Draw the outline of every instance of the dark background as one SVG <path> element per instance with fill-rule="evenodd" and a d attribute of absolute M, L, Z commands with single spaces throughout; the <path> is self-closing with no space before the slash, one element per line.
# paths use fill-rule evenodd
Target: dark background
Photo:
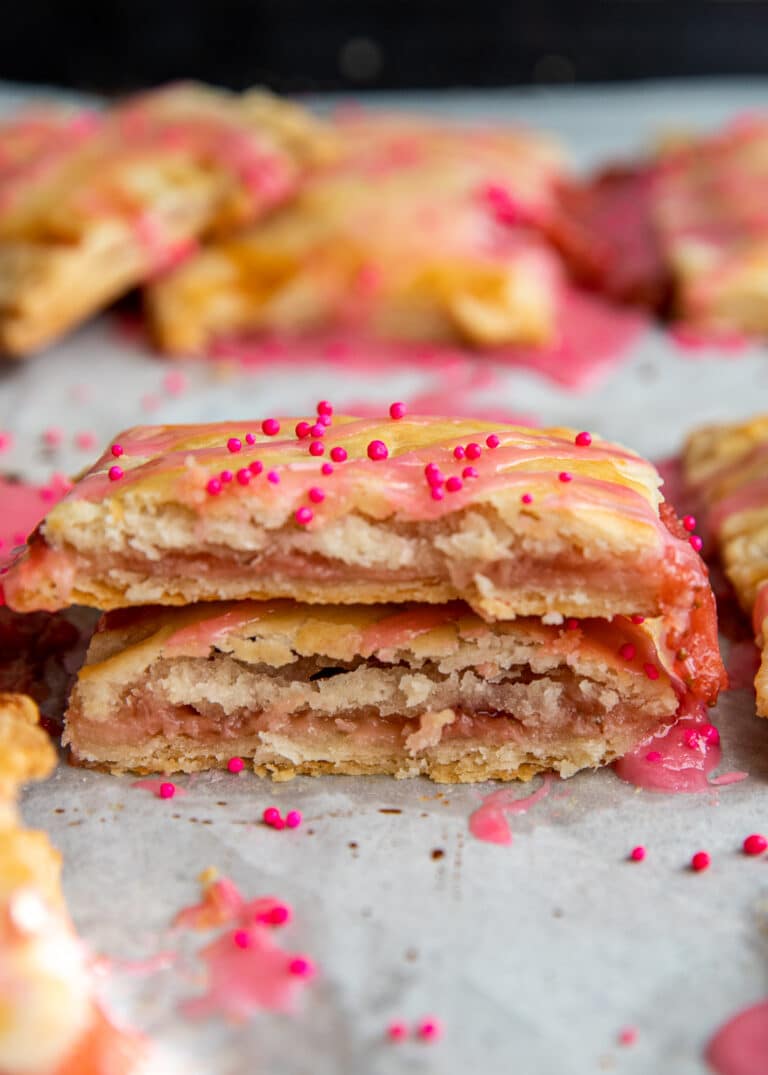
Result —
<path fill-rule="evenodd" d="M 492 85 L 596 81 L 644 77 L 768 73 L 768 0 L 536 0 L 520 3 L 462 0 L 239 0 L 0 0 L 0 79 L 48 82 L 87 89 L 124 90 L 175 78 L 193 76 L 237 88 L 259 82 L 284 91 Z"/>

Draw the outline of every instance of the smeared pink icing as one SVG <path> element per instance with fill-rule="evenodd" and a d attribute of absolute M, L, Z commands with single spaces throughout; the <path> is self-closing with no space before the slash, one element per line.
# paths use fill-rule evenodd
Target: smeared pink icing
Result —
<path fill-rule="evenodd" d="M 512 835 L 508 820 L 508 815 L 524 814 L 539 801 L 548 795 L 553 777 L 549 774 L 545 774 L 542 785 L 535 792 L 522 798 L 516 797 L 512 788 L 504 788 L 492 793 L 484 799 L 482 805 L 472 813 L 469 822 L 469 829 L 473 836 L 485 842 L 508 845 L 512 843 Z"/>
<path fill-rule="evenodd" d="M 168 782 L 166 779 L 142 779 L 131 784 L 131 787 L 148 790 L 152 792 L 158 797 L 162 797 L 161 790 Z M 183 796 L 187 794 L 186 790 L 174 784 L 174 792 L 173 797 Z"/>
<path fill-rule="evenodd" d="M 0 565 L 9 561 L 12 548 L 23 545 L 29 535 L 51 507 L 69 490 L 70 484 L 60 475 L 54 475 L 47 485 L 38 485 L 21 481 L 16 481 L 0 476 Z"/>
<path fill-rule="evenodd" d="M 688 714 L 667 730 L 649 739 L 614 763 L 614 771 L 623 781 L 651 791 L 666 793 L 698 793 L 708 790 L 715 783 L 731 783 L 744 778 L 746 774 L 727 774 L 728 778 L 709 780 L 709 775 L 720 763 L 722 753 L 718 736 L 705 734 L 709 726 L 704 705 L 691 705 L 687 707 Z"/>
<path fill-rule="evenodd" d="M 705 1054 L 706 1061 L 717 1075 L 764 1075 L 768 1070 L 768 999 L 736 1013 L 708 1043 Z"/>
<path fill-rule="evenodd" d="M 210 358 L 232 360 L 248 368 L 272 368 L 277 357 L 285 364 L 314 364 L 320 356 L 341 369 L 367 372 L 379 370 L 385 375 L 398 368 L 443 372 L 444 367 L 458 361 L 491 361 L 499 365 L 531 369 L 544 377 L 575 391 L 587 389 L 620 361 L 645 329 L 648 320 L 635 312 L 619 308 L 572 288 L 566 288 L 562 294 L 558 328 L 559 338 L 555 343 L 542 347 L 509 347 L 488 349 L 480 353 L 454 346 L 385 342 L 350 332 L 296 339 L 271 338 L 257 339 L 221 339 L 211 345 Z"/>

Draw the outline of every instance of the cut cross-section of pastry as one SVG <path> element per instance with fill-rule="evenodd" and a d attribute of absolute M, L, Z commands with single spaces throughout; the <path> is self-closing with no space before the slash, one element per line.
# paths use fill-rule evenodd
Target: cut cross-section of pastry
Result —
<path fill-rule="evenodd" d="M 558 263 L 536 233 L 552 211 L 555 183 L 562 170 L 562 157 L 552 140 L 520 129 L 457 126 L 408 116 L 363 114 L 338 118 L 334 127 L 341 145 L 342 161 L 315 177 L 291 205 L 245 234 L 211 246 L 148 288 L 148 310 L 159 344 L 171 352 L 199 351 L 218 336 L 257 332 L 292 334 L 327 328 L 356 330 L 388 339 L 459 341 L 475 346 L 546 343 L 555 333 L 559 280 Z"/>
<path fill-rule="evenodd" d="M 382 420 L 332 416 L 324 400 L 313 417 L 195 426 L 138 427 L 119 436 L 116 443 L 51 511 L 4 579 L 7 602 L 16 610 L 55 609 L 73 603 L 107 609 L 146 604 L 180 605 L 202 600 L 286 597 L 329 604 L 463 599 L 487 618 L 641 615 L 664 616 L 679 634 L 687 633 L 712 602 L 706 569 L 659 491 L 661 480 L 653 465 L 621 446 L 569 429 L 530 429 L 457 418 L 407 417 Z"/>
<path fill-rule="evenodd" d="M 745 611 L 752 616 L 756 640 L 762 649 L 763 659 L 756 680 L 758 715 L 768 717 L 768 414 L 740 423 L 713 425 L 696 430 L 688 439 L 684 453 L 685 475 L 692 492 L 699 500 L 705 513 L 706 528 L 717 546 L 725 570 Z"/>
<path fill-rule="evenodd" d="M 331 140 L 323 125 L 297 106 L 255 90 L 239 96 L 191 84 L 181 84 L 150 93 L 108 112 L 92 136 L 82 138 L 76 126 L 73 136 L 79 146 L 41 174 L 24 197 L 3 200 L 0 173 L 0 350 L 20 356 L 40 347 L 126 291 L 189 254 L 198 239 L 244 226 L 293 195 L 306 174 L 330 152 Z"/>
<path fill-rule="evenodd" d="M 60 857 L 44 833 L 21 827 L 15 801 L 21 783 L 46 777 L 55 765 L 56 755 L 50 739 L 37 723 L 37 709 L 30 698 L 17 694 L 0 694 L 0 1011 L 0 1071 L 5 1075 L 126 1075 L 140 1075 L 146 1056 L 146 1045 L 141 1037 L 113 1026 L 96 999 L 88 954 L 80 943 L 69 920 L 60 889 Z"/>
<path fill-rule="evenodd" d="M 695 654 L 669 651 L 666 626 L 661 620 L 585 619 L 553 625 L 532 617 L 488 625 L 461 601 L 440 605 L 309 606 L 286 601 L 195 605 L 182 609 L 129 609 L 106 614 L 95 636 L 71 700 L 65 737 L 78 762 L 117 770 L 165 772 L 223 766 L 234 756 L 250 759 L 256 772 L 283 780 L 298 773 L 425 775 L 443 782 L 523 779 L 552 768 L 564 775 L 609 762 L 675 721 L 682 708 L 714 700 L 722 679 L 713 619 Z"/>

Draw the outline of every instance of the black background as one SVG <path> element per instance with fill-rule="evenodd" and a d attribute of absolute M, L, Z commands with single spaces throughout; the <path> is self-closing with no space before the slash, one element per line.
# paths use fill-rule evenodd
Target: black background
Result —
<path fill-rule="evenodd" d="M 130 89 L 175 78 L 193 76 L 237 88 L 260 82 L 282 91 L 495 85 L 609 80 L 656 76 L 768 73 L 768 0 L 541 0 L 523 3 L 441 0 L 336 0 L 78 0 L 0 0 L 0 79 L 47 82 L 106 91 Z"/>

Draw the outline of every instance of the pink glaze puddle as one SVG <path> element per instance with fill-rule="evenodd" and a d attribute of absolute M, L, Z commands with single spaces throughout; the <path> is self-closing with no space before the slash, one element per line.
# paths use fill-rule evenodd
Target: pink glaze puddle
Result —
<path fill-rule="evenodd" d="M 727 1022 L 713 1037 L 706 1048 L 705 1060 L 717 1075 L 765 1075 L 768 1070 L 768 999 L 741 1011 Z"/>
<path fill-rule="evenodd" d="M 706 331 L 683 323 L 679 323 L 669 327 L 669 336 L 681 351 L 690 357 L 703 357 L 704 352 L 720 352 L 716 357 L 721 357 L 723 351 L 732 354 L 741 354 L 756 342 L 747 335 L 736 331 L 726 332 Z"/>
<path fill-rule="evenodd" d="M 377 370 L 384 376 L 396 368 L 443 374 L 447 366 L 458 361 L 482 364 L 489 361 L 504 366 L 525 368 L 574 391 L 587 389 L 619 362 L 648 325 L 646 316 L 569 287 L 564 290 L 558 322 L 561 337 L 556 342 L 544 347 L 507 347 L 476 351 L 436 344 L 386 342 L 343 331 L 328 335 L 299 338 L 221 339 L 211 346 L 209 357 L 215 360 L 230 360 L 250 369 L 273 369 L 276 361 L 285 365 L 315 363 L 320 358 L 342 369 L 370 373 Z"/>
<path fill-rule="evenodd" d="M 730 642 L 726 663 L 729 680 L 729 689 L 754 689 L 754 681 L 760 665 L 761 654 L 754 642 L 750 639 Z"/>
<path fill-rule="evenodd" d="M 706 711 L 703 706 L 695 715 L 683 718 L 665 732 L 646 741 L 613 764 L 613 769 L 621 780 L 647 790 L 664 793 L 698 793 L 708 790 L 711 786 L 734 783 L 747 777 L 746 773 L 732 773 L 710 780 L 709 775 L 720 763 L 722 753 L 718 735 L 709 737 L 703 732 L 711 727 L 706 718 Z"/>
<path fill-rule="evenodd" d="M 64 496 L 71 484 L 61 475 L 53 475 L 48 485 L 38 485 L 21 481 L 14 481 L 0 475 L 0 566 L 11 559 L 11 553 L 15 546 L 23 545 L 29 535 L 53 505 Z"/>
<path fill-rule="evenodd" d="M 153 792 L 157 797 L 161 797 L 161 787 L 166 784 L 171 783 L 171 781 L 164 779 L 142 779 L 131 784 L 131 787 L 143 789 Z M 172 798 L 176 798 L 187 794 L 186 790 L 174 784 L 175 791 Z"/>
<path fill-rule="evenodd" d="M 545 774 L 542 785 L 535 792 L 522 798 L 515 798 L 512 788 L 503 788 L 487 796 L 480 807 L 474 811 L 469 820 L 469 829 L 473 836 L 485 842 L 508 845 L 512 843 L 512 835 L 508 820 L 508 815 L 526 814 L 533 805 L 548 795 L 553 778 L 551 774 Z"/>

